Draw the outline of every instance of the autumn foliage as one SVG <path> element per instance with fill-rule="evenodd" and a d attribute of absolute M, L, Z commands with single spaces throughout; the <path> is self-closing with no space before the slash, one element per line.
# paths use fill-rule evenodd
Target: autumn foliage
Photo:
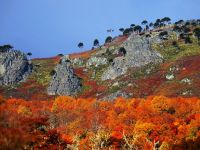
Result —
<path fill-rule="evenodd" d="M 157 148 L 164 150 L 173 149 L 177 150 L 188 149 L 194 150 L 200 148 L 200 99 L 196 98 L 183 98 L 179 97 L 173 98 L 169 98 L 162 96 L 152 96 L 145 99 L 127 99 L 119 98 L 113 101 L 98 101 L 94 99 L 75 99 L 71 97 L 60 96 L 53 101 L 27 101 L 20 99 L 10 99 L 6 100 L 1 97 L 0 110 L 0 149 L 84 149 L 145 149 L 149 150 Z"/>

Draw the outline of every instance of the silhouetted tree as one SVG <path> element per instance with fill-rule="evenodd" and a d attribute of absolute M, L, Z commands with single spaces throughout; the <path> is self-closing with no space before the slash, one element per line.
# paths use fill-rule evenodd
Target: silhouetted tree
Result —
<path fill-rule="evenodd" d="M 191 38 L 188 36 L 186 36 L 185 39 L 185 44 L 191 44 L 192 42 Z"/>
<path fill-rule="evenodd" d="M 99 40 L 97 39 L 95 39 L 93 43 L 93 46 L 99 46 Z"/>
<path fill-rule="evenodd" d="M 112 42 L 112 37 L 110 36 L 108 36 L 105 41 L 105 43 L 109 43 Z"/>
<path fill-rule="evenodd" d="M 155 25 L 151 22 L 149 25 L 149 27 L 153 27 Z"/>
<path fill-rule="evenodd" d="M 148 38 L 152 36 L 149 34 L 146 35 L 147 39 Z"/>
<path fill-rule="evenodd" d="M 50 73 L 50 76 L 54 76 L 56 73 L 55 69 L 54 71 L 53 69 Z"/>
<path fill-rule="evenodd" d="M 113 31 L 114 33 L 114 29 L 108 29 L 107 32 L 111 34 Z"/>
<path fill-rule="evenodd" d="M 198 19 L 196 20 L 198 25 L 200 25 L 200 19 Z"/>
<path fill-rule="evenodd" d="M 126 28 L 123 33 L 123 35 L 130 35 L 133 31 L 133 29 L 131 28 Z"/>
<path fill-rule="evenodd" d="M 140 23 L 145 26 L 144 31 L 148 30 L 149 29 L 148 22 L 147 20 L 144 20 Z"/>
<path fill-rule="evenodd" d="M 184 27 L 183 30 L 184 33 L 187 34 L 192 30 L 188 27 Z"/>
<path fill-rule="evenodd" d="M 33 53 L 29 52 L 28 51 L 27 56 L 29 56 L 29 60 L 31 58 L 32 54 Z"/>
<path fill-rule="evenodd" d="M 161 22 L 160 18 L 159 20 L 158 18 L 154 24 L 154 28 L 156 28 L 160 27 Z"/>
<path fill-rule="evenodd" d="M 175 41 L 173 41 L 172 43 L 172 47 L 173 46 L 176 48 L 180 49 L 180 47 L 179 47 L 177 42 Z"/>
<path fill-rule="evenodd" d="M 65 55 L 61 54 L 56 55 L 62 57 Z"/>
<path fill-rule="evenodd" d="M 182 25 L 184 22 L 184 20 L 180 20 L 176 22 L 175 21 L 175 25 Z"/>
<path fill-rule="evenodd" d="M 120 28 L 119 30 L 120 32 L 124 32 L 124 28 Z"/>
<path fill-rule="evenodd" d="M 135 27 L 135 24 L 131 24 L 130 27 L 133 28 Z"/>
<path fill-rule="evenodd" d="M 166 23 L 168 23 L 168 25 L 171 20 L 169 17 L 164 17 L 161 21 L 161 22 Z"/>
<path fill-rule="evenodd" d="M 149 26 L 147 24 L 145 28 L 146 30 L 147 32 L 149 30 Z"/>
<path fill-rule="evenodd" d="M 197 40 L 200 40 L 200 28 L 195 28 L 197 29 L 193 29 L 195 30 L 193 31 L 195 36 L 199 39 Z"/>
<path fill-rule="evenodd" d="M 134 31 L 139 32 L 139 34 L 142 30 L 142 27 L 138 25 L 134 27 Z"/>
<path fill-rule="evenodd" d="M 32 53 L 30 52 L 27 53 L 28 56 L 32 56 Z"/>
<path fill-rule="evenodd" d="M 173 28 L 173 31 L 177 32 L 181 32 L 182 30 L 182 28 L 177 25 L 176 24 Z"/>
<path fill-rule="evenodd" d="M 187 26 L 191 25 L 191 23 L 187 21 L 185 24 L 185 26 Z"/>
<path fill-rule="evenodd" d="M 193 31 L 195 36 L 196 36 L 198 40 L 198 44 L 200 45 L 200 28 L 195 28 L 197 29 L 193 29 L 195 30 Z"/>
<path fill-rule="evenodd" d="M 14 47 L 12 46 L 8 44 L 9 45 L 6 45 L 0 46 L 0 52 L 5 52 L 10 50 Z"/>
<path fill-rule="evenodd" d="M 160 21 L 162 20 L 158 19 L 157 18 L 156 23 L 160 24 L 162 22 Z"/>
<path fill-rule="evenodd" d="M 164 32 L 160 32 L 159 37 L 164 40 L 167 40 L 168 32 L 166 31 L 162 31 Z"/>
<path fill-rule="evenodd" d="M 78 45 L 79 48 L 83 48 L 84 46 L 84 45 L 81 41 Z"/>
<path fill-rule="evenodd" d="M 160 24 L 156 22 L 154 24 L 154 28 L 158 28 Z"/>
<path fill-rule="evenodd" d="M 180 34 L 180 39 L 185 39 L 186 37 L 187 36 L 183 33 Z"/>
<path fill-rule="evenodd" d="M 195 27 L 197 26 L 197 22 L 192 22 L 191 25 Z"/>
<path fill-rule="evenodd" d="M 177 42 L 175 41 L 173 41 L 172 44 L 173 46 L 177 46 Z"/>
<path fill-rule="evenodd" d="M 147 20 L 143 20 L 141 24 L 144 25 L 145 25 L 149 22 Z"/>
<path fill-rule="evenodd" d="M 125 48 L 123 47 L 122 46 L 119 50 L 119 52 L 121 55 L 122 53 L 124 57 L 126 54 L 127 53 Z"/>

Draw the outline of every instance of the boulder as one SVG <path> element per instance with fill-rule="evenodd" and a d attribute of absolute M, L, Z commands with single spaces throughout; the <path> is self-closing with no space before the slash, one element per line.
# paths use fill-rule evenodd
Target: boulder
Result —
<path fill-rule="evenodd" d="M 167 74 L 166 77 L 167 80 L 172 80 L 176 77 L 172 74 Z"/>
<path fill-rule="evenodd" d="M 52 75 L 52 79 L 47 90 L 47 93 L 50 95 L 70 95 L 68 96 L 76 95 L 77 93 L 81 88 L 81 82 L 79 78 L 75 75 L 72 66 L 71 68 L 71 63 L 69 57 L 65 56 L 62 59 L 61 57 L 60 63 L 54 68 L 55 72 L 53 76 Z"/>
<path fill-rule="evenodd" d="M 84 60 L 81 58 L 75 58 L 71 60 L 71 61 L 74 67 L 75 66 L 82 67 L 84 64 Z"/>
<path fill-rule="evenodd" d="M 119 90 L 120 91 L 118 91 L 107 96 L 100 100 L 110 100 L 110 101 L 115 99 L 119 97 L 128 98 L 132 97 L 133 96 L 125 92 L 123 92 Z"/>
<path fill-rule="evenodd" d="M 4 85 L 8 86 L 9 85 L 13 85 L 25 80 L 31 73 L 32 71 L 32 65 L 30 61 L 27 58 L 26 54 L 23 53 L 23 52 L 16 50 L 10 50 L 6 51 L 1 51 L 0 54 L 0 85 Z"/>
<path fill-rule="evenodd" d="M 89 58 L 89 59 L 86 64 L 86 67 L 94 66 L 97 67 L 101 65 L 106 65 L 108 62 L 106 58 L 102 57 L 95 57 L 97 56 L 93 57 Z"/>

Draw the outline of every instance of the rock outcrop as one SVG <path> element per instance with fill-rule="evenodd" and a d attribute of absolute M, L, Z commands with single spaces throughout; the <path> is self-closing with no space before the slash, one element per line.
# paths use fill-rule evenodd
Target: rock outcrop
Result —
<path fill-rule="evenodd" d="M 75 59 L 71 59 L 71 62 L 73 66 L 78 66 L 79 67 L 84 66 L 84 60 L 81 58 L 73 58 Z"/>
<path fill-rule="evenodd" d="M 106 100 L 111 101 L 119 97 L 128 98 L 132 97 L 132 95 L 127 94 L 129 93 L 123 92 L 119 90 L 120 91 L 118 91 L 107 96 L 101 99 L 102 100 Z"/>
<path fill-rule="evenodd" d="M 71 96 L 77 94 L 77 93 L 81 88 L 81 84 L 80 80 L 74 73 L 73 69 L 72 69 L 70 60 L 68 56 L 64 56 L 60 61 L 60 62 L 55 68 L 55 72 L 53 76 L 49 86 L 47 90 L 48 94 L 51 95 L 67 95 Z"/>
<path fill-rule="evenodd" d="M 106 65 L 108 62 L 106 58 L 102 57 L 92 57 L 87 61 L 86 66 L 87 67 L 93 66 L 97 67 L 101 65 Z"/>
<path fill-rule="evenodd" d="M 6 51 L 1 51 L 0 54 L 0 85 L 7 85 L 5 86 L 16 84 L 20 82 L 20 81 L 24 81 L 30 74 L 32 70 L 32 65 L 29 61 L 24 53 L 20 51 L 16 50 L 8 50 Z"/>
<path fill-rule="evenodd" d="M 126 51 L 126 53 L 124 56 L 116 57 L 113 61 L 113 62 L 106 70 L 103 74 L 101 78 L 103 80 L 113 79 L 126 73 L 128 68 L 131 67 L 141 67 L 150 63 L 158 63 L 162 62 L 162 58 L 161 54 L 151 49 L 151 39 L 144 37 L 146 36 L 141 36 L 133 34 L 122 44 L 122 47 L 124 47 Z"/>

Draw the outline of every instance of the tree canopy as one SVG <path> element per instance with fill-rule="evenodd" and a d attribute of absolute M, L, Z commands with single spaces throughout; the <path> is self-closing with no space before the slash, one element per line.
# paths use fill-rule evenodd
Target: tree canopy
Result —
<path fill-rule="evenodd" d="M 105 43 L 109 43 L 112 42 L 112 37 L 110 36 L 108 36 L 105 41 Z"/>
<path fill-rule="evenodd" d="M 99 40 L 97 39 L 95 39 L 93 43 L 93 46 L 99 46 Z"/>
<path fill-rule="evenodd" d="M 84 46 L 84 45 L 81 41 L 78 45 L 79 48 L 83 48 Z"/>

